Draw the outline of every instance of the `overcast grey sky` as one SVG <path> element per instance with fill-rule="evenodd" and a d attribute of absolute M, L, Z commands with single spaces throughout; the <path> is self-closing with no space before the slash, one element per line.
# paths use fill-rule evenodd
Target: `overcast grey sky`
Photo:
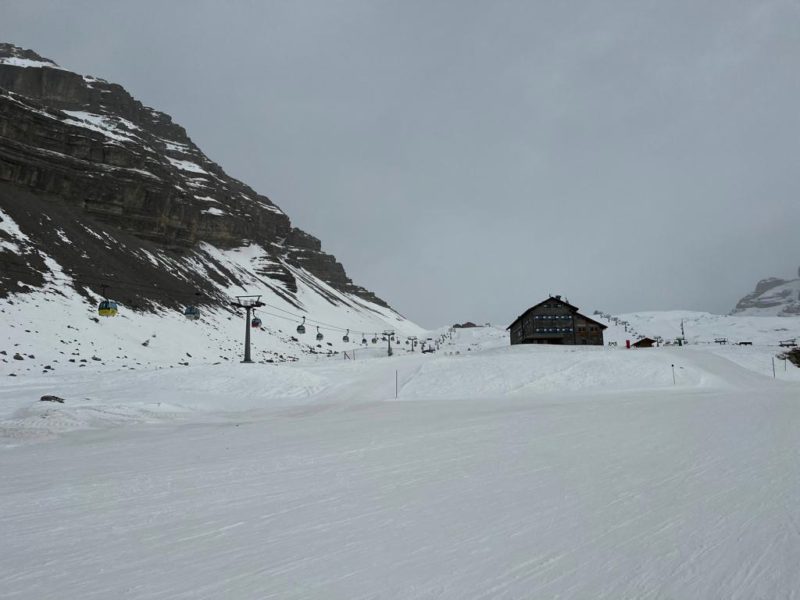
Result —
<path fill-rule="evenodd" d="M 797 1 L 636 0 L 582 1 L 330 0 L 267 2 L 111 1 L 1 1 L 0 40 L 30 48 L 70 69 L 120 83 L 142 102 L 172 115 L 212 160 L 283 207 L 296 225 L 321 238 L 356 282 L 372 289 L 413 320 L 430 327 L 467 319 L 504 324 L 549 293 L 562 293 L 579 307 L 617 312 L 679 308 L 725 312 L 763 276 L 796 276 L 800 255 L 800 9 Z"/>

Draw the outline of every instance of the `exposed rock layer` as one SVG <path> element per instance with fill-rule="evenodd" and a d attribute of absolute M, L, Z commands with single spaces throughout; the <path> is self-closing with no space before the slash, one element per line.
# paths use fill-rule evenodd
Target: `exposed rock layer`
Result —
<path fill-rule="evenodd" d="M 754 291 L 742 298 L 737 304 L 731 314 L 738 314 L 790 316 L 800 316 L 800 278 L 791 280 L 772 277 L 758 281 Z"/>
<path fill-rule="evenodd" d="M 85 229 L 103 230 L 114 243 L 105 243 L 90 260 L 78 254 L 67 260 L 65 247 L 61 253 L 69 274 L 78 276 L 96 267 L 96 261 L 113 264 L 115 272 L 136 271 L 142 276 L 169 277 L 169 273 L 151 274 L 146 264 L 129 265 L 131 252 L 123 252 L 120 248 L 166 249 L 177 254 L 195 251 L 202 241 L 228 249 L 255 242 L 268 249 L 275 259 L 262 272 L 290 293 L 296 289 L 295 276 L 285 265 L 299 266 L 339 290 L 385 305 L 376 295 L 352 283 L 339 261 L 322 251 L 320 240 L 292 226 L 289 217 L 268 198 L 228 175 L 220 167 L 207 158 L 170 116 L 144 106 L 118 85 L 65 70 L 34 52 L 0 43 L 0 207 L 12 212 L 11 217 L 32 235 L 53 214 L 52 225 L 62 225 L 65 218 L 86 226 L 72 231 L 71 243 L 91 248 L 93 244 Z M 20 285 L 41 283 L 41 265 L 20 258 L 7 248 L 0 250 L 3 264 L 16 264 L 23 273 L 0 276 L 0 295 L 19 290 Z M 203 281 L 189 282 L 174 280 L 169 285 L 183 290 L 203 288 Z"/>

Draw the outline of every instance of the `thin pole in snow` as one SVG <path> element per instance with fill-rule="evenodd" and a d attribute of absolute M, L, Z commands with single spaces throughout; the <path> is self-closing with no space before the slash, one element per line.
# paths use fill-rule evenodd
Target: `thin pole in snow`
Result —
<path fill-rule="evenodd" d="M 772 357 L 772 362 L 773 378 L 776 378 L 775 366 L 774 357 Z"/>
<path fill-rule="evenodd" d="M 674 364 L 671 364 L 672 371 L 673 385 L 676 385 L 675 370 Z"/>
<path fill-rule="evenodd" d="M 395 374 L 395 399 L 399 398 L 398 397 L 398 372 L 396 369 Z"/>

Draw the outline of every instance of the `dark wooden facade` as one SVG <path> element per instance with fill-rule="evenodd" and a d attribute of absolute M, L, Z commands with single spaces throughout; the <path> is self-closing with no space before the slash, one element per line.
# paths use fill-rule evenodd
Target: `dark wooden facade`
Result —
<path fill-rule="evenodd" d="M 648 337 L 644 337 L 632 344 L 633 347 L 638 348 L 650 348 L 656 345 L 656 341 Z"/>
<path fill-rule="evenodd" d="M 603 334 L 606 326 L 578 312 L 578 308 L 561 299 L 561 296 L 553 296 L 530 308 L 517 318 L 507 329 L 510 333 L 511 345 L 522 344 L 598 345 L 604 345 Z"/>

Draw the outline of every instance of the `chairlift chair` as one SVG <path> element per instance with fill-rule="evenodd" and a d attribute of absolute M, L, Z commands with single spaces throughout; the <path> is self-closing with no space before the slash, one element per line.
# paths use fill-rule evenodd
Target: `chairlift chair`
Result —
<path fill-rule="evenodd" d="M 303 320 L 301 324 L 297 326 L 296 330 L 298 334 L 305 334 L 306 332 L 305 326 L 304 326 L 306 318 L 307 317 L 303 316 Z"/>
<path fill-rule="evenodd" d="M 322 333 L 319 330 L 319 326 L 317 326 L 317 330 L 316 339 L 318 341 L 322 341 L 324 337 Z"/>
<path fill-rule="evenodd" d="M 349 329 L 347 329 L 347 331 L 345 335 L 343 336 L 342 341 L 346 343 L 347 343 L 350 341 L 349 336 Z"/>

